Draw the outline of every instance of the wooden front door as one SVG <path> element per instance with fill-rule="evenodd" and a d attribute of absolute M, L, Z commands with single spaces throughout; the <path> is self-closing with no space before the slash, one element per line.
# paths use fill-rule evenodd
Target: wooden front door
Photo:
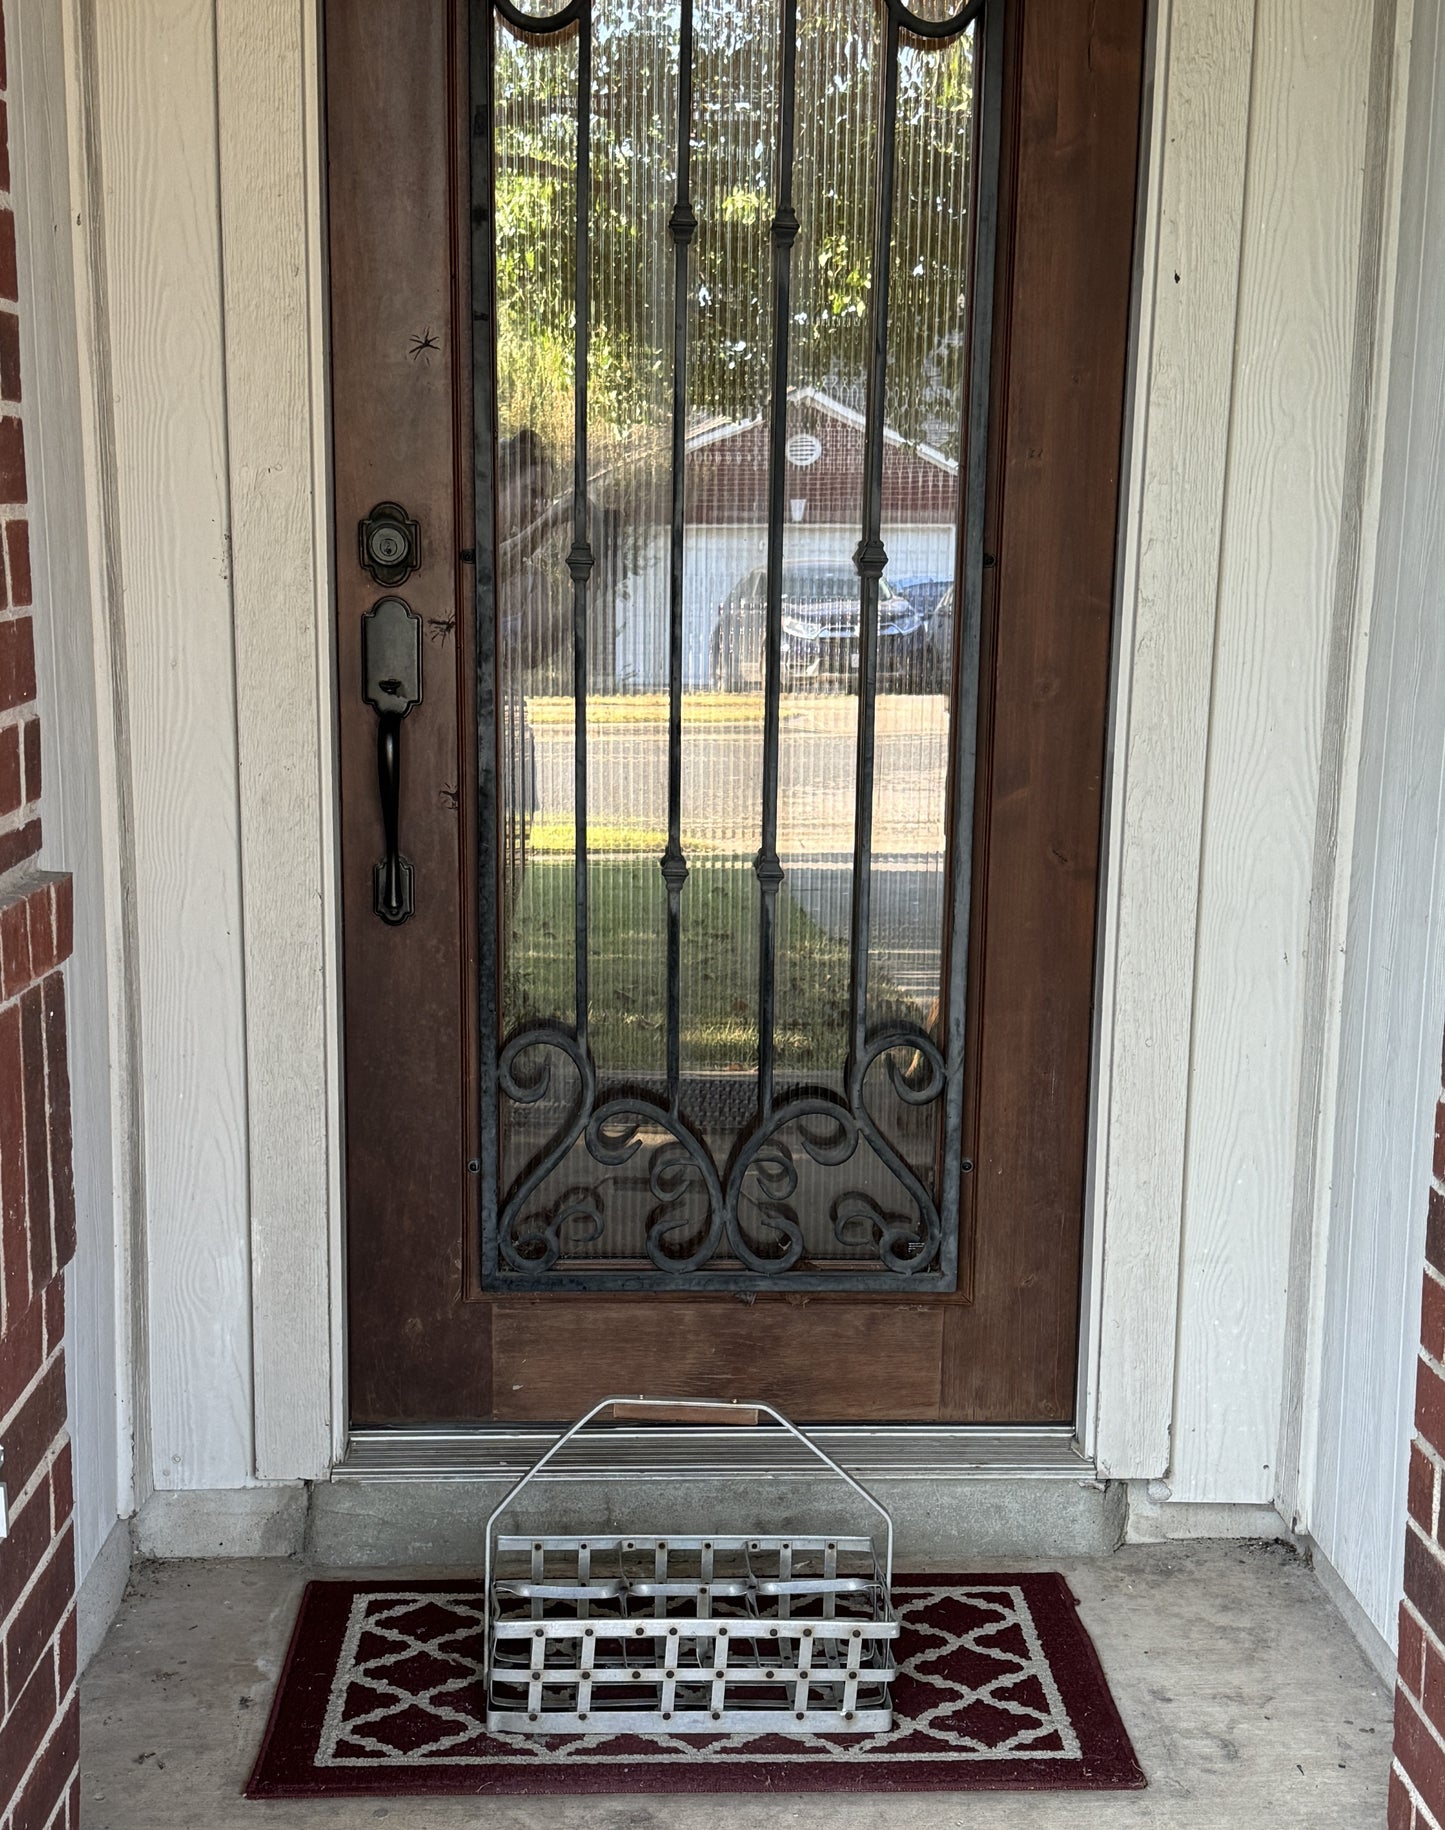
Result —
<path fill-rule="evenodd" d="M 988 0 L 988 6 L 787 0 L 750 17 L 701 1 L 584 0 L 525 19 L 508 0 L 327 0 L 326 54 L 343 906 L 350 1392 L 355 1424 L 563 1420 L 610 1390 L 763 1398 L 806 1420 L 1067 1422 L 1075 1391 L 1101 809 L 1143 37 L 1143 0 Z"/>

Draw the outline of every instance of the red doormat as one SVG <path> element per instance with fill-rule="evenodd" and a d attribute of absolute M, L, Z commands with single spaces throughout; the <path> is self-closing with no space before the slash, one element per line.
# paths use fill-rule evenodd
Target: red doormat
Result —
<path fill-rule="evenodd" d="M 912 1576 L 895 1579 L 893 1598 L 902 1624 L 892 1730 L 886 1734 L 837 1736 L 488 1736 L 482 1690 L 482 1584 L 476 1581 L 312 1582 L 305 1591 L 276 1698 L 247 1794 L 251 1798 L 350 1796 L 964 1791 L 989 1788 L 1126 1789 L 1146 1783 L 1069 1589 L 1060 1575 Z"/>

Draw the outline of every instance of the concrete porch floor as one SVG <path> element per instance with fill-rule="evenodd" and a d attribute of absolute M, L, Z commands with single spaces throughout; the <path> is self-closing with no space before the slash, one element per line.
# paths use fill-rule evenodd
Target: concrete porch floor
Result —
<path fill-rule="evenodd" d="M 122 1610 L 82 1684 L 82 1798 L 86 1830 L 305 1830 L 384 1823 L 388 1830 L 451 1830 L 482 1824 L 503 1830 L 723 1830 L 764 1825 L 783 1830 L 953 1830 L 1040 1830 L 1159 1826 L 1174 1830 L 1366 1830 L 1385 1821 L 1392 1699 L 1305 1563 L 1281 1545 L 1212 1543 L 1129 1547 L 1110 1557 L 1062 1562 L 1151 1785 L 1142 1793 L 836 1795 L 416 1801 L 246 1802 L 239 1796 L 264 1725 L 301 1587 L 321 1570 L 284 1560 L 138 1564 Z"/>

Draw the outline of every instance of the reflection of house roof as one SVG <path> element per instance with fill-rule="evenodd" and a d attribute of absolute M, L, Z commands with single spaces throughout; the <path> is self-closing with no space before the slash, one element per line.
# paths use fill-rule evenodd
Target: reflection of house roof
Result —
<path fill-rule="evenodd" d="M 764 427 L 763 415 L 740 421 L 720 415 L 709 415 L 695 420 L 687 435 L 687 450 L 689 454 Z M 788 390 L 789 407 L 810 407 L 861 433 L 866 430 L 866 416 L 814 387 L 795 387 Z M 957 475 L 958 462 L 929 444 L 913 445 L 894 429 L 885 424 L 883 435 L 885 446 L 907 451 L 952 476 Z"/>
<path fill-rule="evenodd" d="M 835 526 L 855 523 L 861 503 L 866 415 L 814 386 L 789 389 L 785 489 L 792 519 Z M 698 416 L 688 427 L 686 517 L 693 524 L 755 525 L 765 521 L 772 460 L 768 422 L 763 414 L 742 421 L 715 414 Z M 882 485 L 884 521 L 932 524 L 952 523 L 957 513 L 958 463 L 931 445 L 914 445 L 885 425 Z"/>

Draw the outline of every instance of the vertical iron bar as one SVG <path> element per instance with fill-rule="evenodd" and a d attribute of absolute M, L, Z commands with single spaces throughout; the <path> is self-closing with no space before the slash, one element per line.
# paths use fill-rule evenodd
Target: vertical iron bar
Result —
<path fill-rule="evenodd" d="M 477 822 L 478 1021 L 480 1082 L 479 1164 L 483 1278 L 495 1277 L 498 1269 L 497 1222 L 499 1195 L 499 982 L 501 906 L 498 879 L 500 841 L 498 695 L 496 635 L 497 587 L 495 468 L 497 425 L 493 163 L 494 16 L 491 5 L 480 1 L 471 8 L 469 23 L 472 310 L 472 361 L 474 401 L 473 472 L 474 491 Z"/>
<path fill-rule="evenodd" d="M 957 682 L 951 716 L 950 924 L 948 956 L 945 1119 L 941 1210 L 946 1222 L 939 1265 L 951 1289 L 957 1276 L 962 1159 L 968 953 L 972 875 L 972 824 L 975 794 L 984 543 L 1000 155 L 1004 10 L 1001 0 L 990 0 L 975 31 L 974 90 L 976 174 L 971 187 L 974 213 L 972 261 L 968 276 L 970 316 L 962 514 L 963 524 L 961 576 L 955 598 Z"/>
<path fill-rule="evenodd" d="M 592 23 L 590 5 L 583 4 L 578 17 L 577 92 L 578 120 L 575 217 L 574 439 L 573 540 L 566 564 L 573 580 L 574 783 L 575 852 L 574 859 L 575 1032 L 578 1043 L 586 1049 L 588 1026 L 588 960 L 589 904 L 587 814 L 588 581 L 594 561 L 589 538 L 588 471 L 588 373 L 590 333 L 590 128 Z"/>
<path fill-rule="evenodd" d="M 888 342 L 888 322 L 900 37 L 897 17 L 891 6 L 886 11 L 885 60 L 880 100 L 870 297 L 862 532 L 854 557 L 860 580 L 860 632 L 850 976 L 848 1086 L 865 1055 L 871 904 L 871 846 L 873 814 L 875 711 L 879 584 L 888 559 L 882 539 L 882 485 Z"/>
<path fill-rule="evenodd" d="M 765 1120 L 773 1108 L 776 1001 L 776 903 L 784 875 L 777 849 L 779 775 L 780 769 L 781 615 L 792 250 L 800 228 L 793 199 L 797 29 L 797 0 L 783 0 L 781 27 L 781 78 L 778 165 L 778 200 L 771 228 L 773 255 L 773 338 L 770 413 L 764 669 L 764 726 L 761 843 L 754 865 L 760 888 L 758 1026 L 758 1110 Z"/>
<path fill-rule="evenodd" d="M 689 872 L 680 837 L 682 757 L 684 544 L 689 276 L 689 246 L 698 224 L 690 198 L 690 144 L 692 115 L 693 0 L 682 0 L 679 45 L 677 187 L 668 229 L 674 245 L 674 323 L 672 429 L 670 618 L 669 627 L 668 838 L 660 865 L 667 892 L 667 1078 L 669 1111 L 678 1114 L 681 1088 L 680 1008 L 681 1002 L 681 894 Z"/>

